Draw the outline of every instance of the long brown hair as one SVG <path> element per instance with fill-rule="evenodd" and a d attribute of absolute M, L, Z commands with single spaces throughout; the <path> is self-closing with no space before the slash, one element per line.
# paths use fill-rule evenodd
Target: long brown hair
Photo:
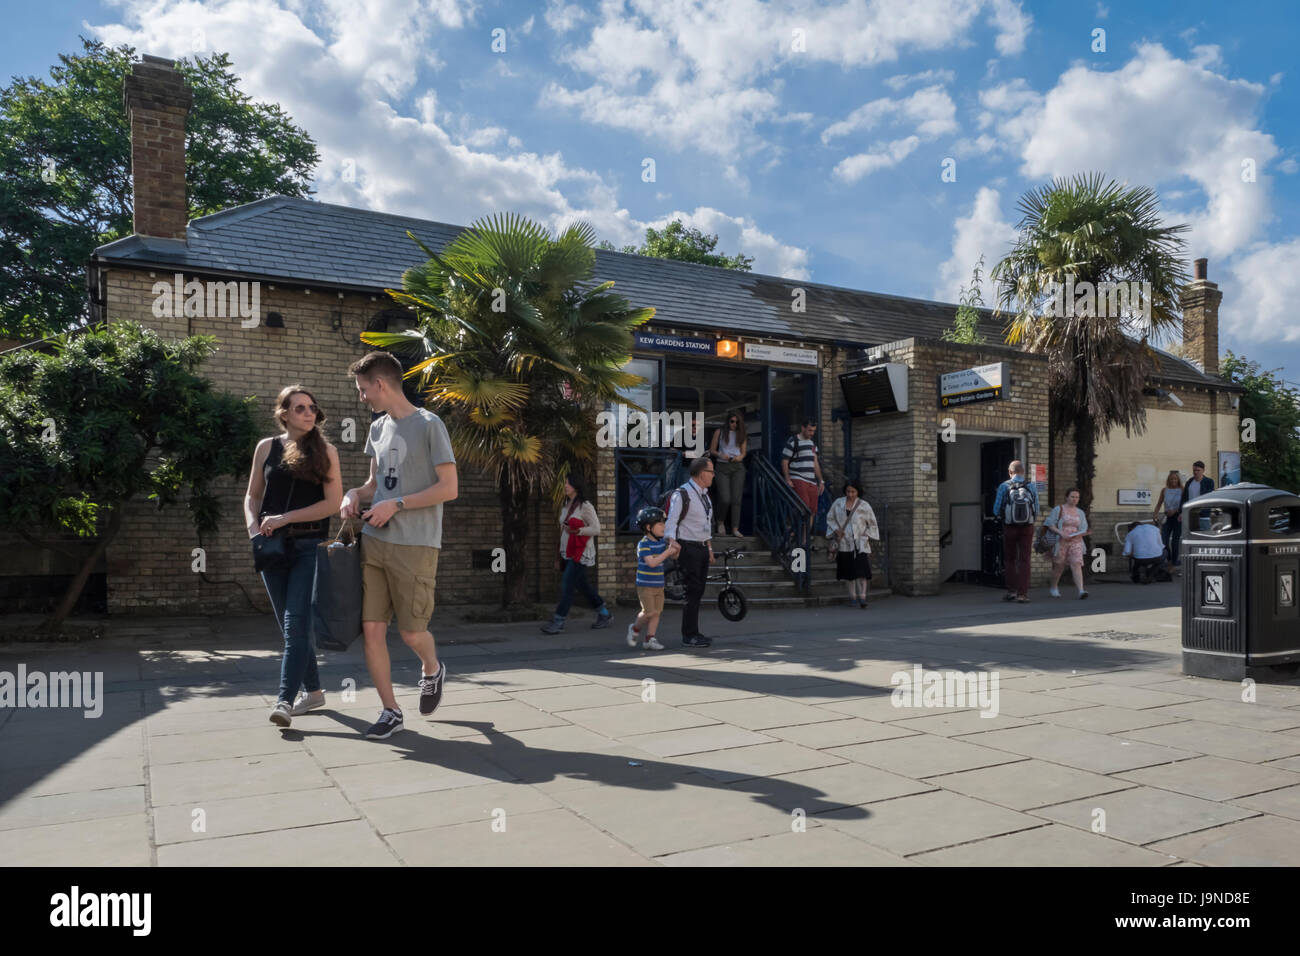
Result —
<path fill-rule="evenodd" d="M 302 384 L 293 384 L 282 389 L 276 401 L 273 417 L 279 426 L 287 431 L 287 421 L 291 398 L 296 394 L 306 394 L 318 410 L 315 425 L 297 441 L 285 439 L 282 463 L 296 477 L 319 484 L 324 484 L 329 475 L 330 466 L 324 438 L 319 427 L 327 419 L 324 411 L 311 393 Z"/>

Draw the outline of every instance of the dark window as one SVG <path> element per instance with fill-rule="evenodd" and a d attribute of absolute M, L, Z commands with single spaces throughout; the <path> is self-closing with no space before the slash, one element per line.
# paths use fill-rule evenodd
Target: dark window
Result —
<path fill-rule="evenodd" d="M 1270 508 L 1268 515 L 1268 529 L 1271 533 L 1279 535 L 1295 535 L 1300 534 L 1300 507 L 1292 506 Z"/>
<path fill-rule="evenodd" d="M 1241 509 L 1235 506 L 1191 507 L 1191 515 L 1187 525 L 1188 529 L 1198 534 L 1208 536 L 1223 536 L 1241 531 Z"/>

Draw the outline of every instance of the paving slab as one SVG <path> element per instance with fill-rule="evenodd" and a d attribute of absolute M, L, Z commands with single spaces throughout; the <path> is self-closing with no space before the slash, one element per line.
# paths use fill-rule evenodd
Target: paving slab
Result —
<path fill-rule="evenodd" d="M 1300 858 L 1300 822 L 1274 816 L 1259 816 L 1253 818 L 1155 843 L 1149 846 L 1152 851 L 1166 853 L 1209 866 L 1281 866 L 1294 867 Z"/>
<path fill-rule="evenodd" d="M 355 803 L 375 799 L 478 785 L 487 780 L 510 780 L 513 775 L 477 755 L 466 752 L 461 748 L 474 745 L 449 742 L 445 746 L 455 747 L 435 762 L 435 756 L 431 751 L 426 759 L 407 759 L 333 768 L 328 771 L 329 780 L 341 789 L 348 799 Z"/>
<path fill-rule="evenodd" d="M 672 757 L 772 742 L 775 735 L 763 734 L 726 724 L 718 723 L 704 726 L 628 736 L 622 739 L 642 750 L 662 757 Z"/>
<path fill-rule="evenodd" d="M 1242 701 L 1246 689 L 1242 682 L 1183 676 L 1178 676 L 1166 681 L 1145 685 L 1148 689 L 1186 695 L 1199 699 L 1214 699 L 1234 701 Z M 1293 684 L 1255 683 L 1250 686 L 1257 704 L 1278 707 L 1293 707 L 1300 704 L 1300 685 Z"/>
<path fill-rule="evenodd" d="M 1178 723 L 1129 731 L 1124 734 L 1129 739 L 1211 755 L 1258 763 L 1300 754 L 1300 737 L 1206 722 L 1189 720 Z"/>
<path fill-rule="evenodd" d="M 918 854 L 908 859 L 920 865 L 939 866 L 1066 867 L 1133 866 L 1160 867 L 1173 864 L 1174 857 L 1066 826 L 1051 825 L 1044 827 L 997 836 L 954 847 Z"/>
<path fill-rule="evenodd" d="M 1024 759 L 1016 755 L 953 739 L 927 734 L 919 736 L 877 741 L 832 749 L 827 752 L 837 756 L 913 778 L 922 778 L 981 767 L 1015 762 Z"/>
<path fill-rule="evenodd" d="M 1102 734 L 1122 734 L 1129 730 L 1180 722 L 1181 718 L 1167 713 L 1168 708 L 1155 708 L 1143 711 L 1104 705 L 1096 705 L 1085 709 L 1047 714 L 1038 719 L 1042 722 Z"/>
<path fill-rule="evenodd" d="M 0 858 L 5 865 L 83 867 L 144 867 L 152 864 L 146 816 L 134 813 L 121 816 L 9 830 L 0 830 Z"/>
<path fill-rule="evenodd" d="M 15 798 L 0 804 L 0 831 L 52 824 L 99 820 L 137 813 L 144 817 L 144 786 L 129 786 L 87 791 Z"/>
<path fill-rule="evenodd" d="M 288 753 L 197 761 L 156 766 L 150 768 L 150 792 L 154 806 L 181 804 L 204 806 L 206 802 L 248 796 L 327 787 L 330 782 L 315 761 L 305 752 Z"/>
<path fill-rule="evenodd" d="M 556 809 L 510 814 L 492 819 L 393 834 L 387 837 L 390 846 L 406 864 L 420 866 L 588 866 L 605 867 L 654 865 L 650 861 L 567 809 Z"/>
<path fill-rule="evenodd" d="M 479 686 L 506 694 L 518 691 L 532 690 L 586 683 L 585 678 L 560 671 L 543 668 L 519 668 L 515 669 L 494 669 L 471 672 L 461 676 Z"/>
<path fill-rule="evenodd" d="M 267 720 L 255 726 L 240 729 L 218 730 L 181 735 L 174 734 L 149 738 L 149 760 L 152 768 L 168 764 L 266 754 L 302 752 L 302 743 L 289 731 L 282 730 Z"/>
<path fill-rule="evenodd" d="M 780 808 L 790 812 L 798 808 L 811 815 L 847 807 L 857 806 L 937 789 L 933 784 L 918 781 L 862 764 L 845 762 L 839 764 L 777 775 L 771 778 L 773 799 Z M 749 784 L 733 784 L 739 790 Z M 817 802 L 810 806 L 809 797 Z"/>
<path fill-rule="evenodd" d="M 6 772 L 0 779 L 0 803 L 14 797 L 29 797 L 144 785 L 144 760 L 139 756 L 97 759 L 78 757 L 56 768 L 50 768 L 41 775 Z"/>
<path fill-rule="evenodd" d="M 320 788 L 204 802 L 202 817 L 195 816 L 196 808 L 189 804 L 155 807 L 153 815 L 155 844 L 160 845 L 287 829 L 356 819 L 360 816 L 335 787 Z M 194 830 L 201 820 L 202 830 Z"/>
<path fill-rule="evenodd" d="M 604 706 L 615 706 L 627 703 L 627 694 L 618 690 L 598 684 L 585 683 L 551 688 L 511 692 L 515 700 L 528 706 L 547 713 L 560 713 L 567 711 Z"/>
<path fill-rule="evenodd" d="M 381 835 L 385 835 L 472 822 L 493 822 L 493 811 L 504 811 L 508 819 L 519 815 L 557 808 L 559 804 L 535 787 L 518 783 L 489 783 L 463 788 L 363 801 L 357 807 Z"/>
<path fill-rule="evenodd" d="M 1149 787 L 1138 787 L 1071 802 L 1035 809 L 1032 814 L 1060 823 L 1091 831 L 1094 826 L 1105 825 L 1101 832 L 1109 837 L 1138 845 L 1145 845 L 1194 831 L 1224 825 L 1256 814 L 1251 810 Z"/>
<path fill-rule="evenodd" d="M 1149 786 L 1215 801 L 1228 801 L 1254 794 L 1300 784 L 1300 774 L 1274 767 L 1210 756 L 1206 756 L 1169 764 L 1121 773 L 1117 777 Z"/>
<path fill-rule="evenodd" d="M 901 857 L 881 850 L 827 827 L 813 827 L 804 832 L 793 832 L 657 857 L 656 862 L 666 866 L 687 867 L 791 866 L 808 867 L 839 866 L 865 867 L 906 866 L 915 865 Z"/>
<path fill-rule="evenodd" d="M 1113 777 L 1035 760 L 1025 761 L 931 777 L 927 783 L 1015 810 L 1027 811 L 1039 807 L 1134 787 L 1136 784 Z"/>
<path fill-rule="evenodd" d="M 736 700 L 688 705 L 685 709 L 711 719 L 758 732 L 770 728 L 815 723 L 837 719 L 843 716 L 819 707 L 811 706 L 776 697 L 754 697 Z"/>
<path fill-rule="evenodd" d="M 664 704 L 639 701 L 625 704 L 566 712 L 565 720 L 609 736 L 620 737 L 709 725 L 719 721 L 689 711 Z"/>
<path fill-rule="evenodd" d="M 1107 774 L 1189 758 L 1198 755 L 1192 751 L 1121 739 L 1114 736 L 1093 733 L 1043 723 L 980 734 L 979 741 L 982 746 L 1094 772 Z M 1144 732 L 1136 731 L 1127 736 Z"/>
<path fill-rule="evenodd" d="M 444 723 L 466 723 L 483 725 L 483 729 L 506 733 L 510 732 L 564 724 L 568 721 L 563 717 L 545 712 L 515 700 L 440 706 L 433 717 L 434 721 Z M 412 708 L 408 719 L 419 719 L 418 708 Z"/>
<path fill-rule="evenodd" d="M 1095 679 L 1099 682 L 1076 687 L 1058 689 L 1052 694 L 1063 698 L 1135 710 L 1187 703 L 1194 699 L 1187 696 L 1152 690 L 1132 684 L 1111 684 L 1103 674 Z"/>
<path fill-rule="evenodd" d="M 771 736 L 816 749 L 825 749 L 866 742 L 910 736 L 920 731 L 910 729 L 905 721 L 888 724 L 856 718 L 849 718 L 842 714 L 832 714 L 834 719 L 818 723 L 772 728 L 764 732 Z"/>
<path fill-rule="evenodd" d="M 1002 713 L 985 716 L 986 712 L 975 710 L 965 710 L 916 717 L 895 721 L 885 726 L 901 731 L 912 730 L 947 737 L 974 735 L 991 730 L 1022 726 L 1036 722 L 1038 718 L 1026 719 Z M 973 738 L 970 742 L 979 743 Z"/>
<path fill-rule="evenodd" d="M 1280 731 L 1300 727 L 1300 710 L 1236 701 L 1215 699 L 1211 700 L 1198 700 L 1187 703 L 1158 708 L 1155 712 L 1174 716 L 1181 720 L 1191 719 L 1265 731 Z"/>
<path fill-rule="evenodd" d="M 870 804 L 864 808 L 866 816 L 857 815 L 851 810 L 839 810 L 820 815 L 817 820 L 882 849 L 904 856 L 1020 830 L 1041 827 L 1044 822 L 1030 816 L 945 791 L 934 791 Z"/>
<path fill-rule="evenodd" d="M 375 834 L 367 822 L 358 820 L 165 845 L 158 848 L 158 866 L 246 866 L 305 867 L 322 874 L 336 868 L 347 871 L 360 867 L 397 865 L 398 861 L 390 850 Z"/>
<path fill-rule="evenodd" d="M 769 777 L 812 768 L 828 766 L 845 762 L 844 758 L 834 755 L 829 751 L 821 751 L 803 747 L 784 741 L 778 741 L 708 752 L 685 755 L 674 758 L 675 764 L 692 768 L 709 777 L 725 782 L 745 779 L 751 777 Z"/>
<path fill-rule="evenodd" d="M 936 713 L 951 713 L 972 708 L 944 707 L 932 707 L 916 708 L 894 705 L 891 694 L 883 694 L 817 705 L 831 711 L 844 715 L 880 722 L 909 719 Z"/>
<path fill-rule="evenodd" d="M 1232 801 L 1236 805 L 1265 813 L 1300 821 L 1300 784 L 1237 798 Z"/>

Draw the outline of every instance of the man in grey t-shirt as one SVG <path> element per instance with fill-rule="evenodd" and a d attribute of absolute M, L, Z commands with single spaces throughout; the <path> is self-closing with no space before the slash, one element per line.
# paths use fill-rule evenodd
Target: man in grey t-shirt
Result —
<path fill-rule="evenodd" d="M 438 661 L 435 641 L 427 628 L 433 609 L 437 566 L 441 545 L 443 503 L 458 497 L 457 469 L 446 427 L 436 414 L 409 403 L 402 390 L 402 369 L 396 358 L 387 352 L 371 352 L 350 367 L 361 399 L 382 415 L 371 424 L 365 450 L 372 460 L 367 483 L 346 493 L 339 514 L 345 519 L 359 514 L 366 522 L 362 530 L 363 605 L 362 612 L 363 641 L 368 670 L 384 707 L 377 722 L 364 733 L 367 738 L 382 739 L 403 728 L 403 716 L 394 696 L 386 637 L 388 625 L 395 612 L 401 637 L 422 661 L 420 713 L 431 715 L 441 699 L 447 669 Z M 362 513 L 361 503 L 371 499 L 371 506 Z"/>

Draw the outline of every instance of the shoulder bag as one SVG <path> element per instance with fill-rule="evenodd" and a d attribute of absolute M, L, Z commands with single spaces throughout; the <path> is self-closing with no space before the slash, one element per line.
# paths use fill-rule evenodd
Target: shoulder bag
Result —
<path fill-rule="evenodd" d="M 255 571 L 259 573 L 270 570 L 277 570 L 289 564 L 288 541 L 287 535 L 277 535 L 273 533 L 269 537 L 260 533 L 251 540 Z M 291 499 L 296 478 L 293 478 L 283 507 L 287 508 Z"/>

